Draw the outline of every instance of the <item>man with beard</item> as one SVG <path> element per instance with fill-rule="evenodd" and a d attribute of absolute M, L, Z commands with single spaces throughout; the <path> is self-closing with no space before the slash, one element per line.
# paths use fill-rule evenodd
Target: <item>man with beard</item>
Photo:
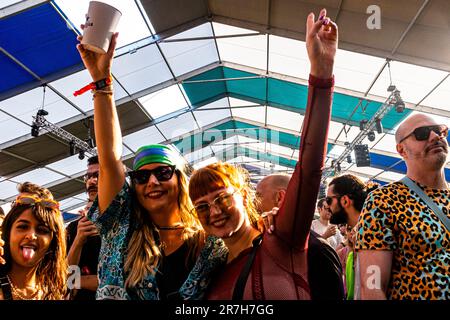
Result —
<path fill-rule="evenodd" d="M 321 238 L 316 232 L 311 231 L 308 241 L 308 280 L 311 292 L 311 296 L 312 300 L 341 300 L 345 299 L 342 272 L 342 266 L 339 258 L 337 254 L 325 239 Z M 256 206 L 259 213 L 262 214 L 269 211 L 276 212 L 276 210 L 272 211 L 273 208 L 281 206 L 283 202 L 290 179 L 290 176 L 279 174 L 273 174 L 262 179 L 256 186 L 257 201 Z M 268 232 L 271 233 L 270 227 L 273 226 L 272 218 L 276 220 L 276 216 L 267 215 L 269 221 Z"/>
<path fill-rule="evenodd" d="M 404 121 L 399 127 L 395 135 L 397 152 L 403 157 L 407 167 L 406 178 L 388 185 L 369 194 L 360 218 L 356 244 L 360 261 L 361 291 L 361 299 L 410 299 L 419 300 L 450 299 L 450 230 L 445 225 L 450 215 L 450 191 L 445 179 L 444 166 L 447 160 L 448 148 L 447 136 L 448 132 L 447 126 L 438 123 L 432 118 L 423 114 L 416 114 Z M 427 204 L 426 197 L 430 199 Z"/>
<path fill-rule="evenodd" d="M 337 225 L 330 224 L 331 212 L 327 204 L 326 203 L 325 198 L 319 200 L 317 204 L 317 208 L 319 212 L 320 217 L 312 222 L 311 229 L 320 235 L 329 242 L 328 243 L 333 247 L 332 248 L 336 250 L 337 246 L 341 244 L 343 240 L 342 236 L 338 230 Z"/>
<path fill-rule="evenodd" d="M 101 244 L 101 240 L 97 230 L 93 223 L 87 219 L 86 215 L 97 195 L 97 188 L 99 168 L 98 157 L 94 156 L 88 159 L 87 171 L 84 177 L 86 192 L 88 196 L 88 203 L 80 212 L 81 218 L 69 224 L 67 228 L 67 234 L 68 262 L 70 266 L 77 265 L 81 269 L 80 289 L 72 290 L 71 295 L 71 299 L 76 300 L 95 300 L 95 296 L 98 285 L 97 272 L 98 258 Z"/>
<path fill-rule="evenodd" d="M 335 225 L 342 224 L 347 224 L 349 227 L 354 228 L 358 221 L 360 213 L 367 195 L 366 185 L 356 176 L 349 174 L 345 174 L 333 178 L 328 186 L 327 193 L 325 200 L 331 213 L 330 223 Z"/>
<path fill-rule="evenodd" d="M 328 186 L 327 193 L 325 200 L 328 207 L 332 214 L 329 222 L 336 225 L 341 224 L 347 224 L 349 230 L 349 238 L 356 232 L 356 227 L 358 220 L 361 211 L 368 192 L 366 186 L 360 179 L 353 175 L 349 174 L 345 174 L 340 176 L 334 177 Z M 346 266 L 345 275 L 347 294 L 347 299 L 352 300 L 359 295 L 359 279 L 355 275 L 355 270 L 358 270 L 354 252 L 350 251 L 346 258 Z"/>

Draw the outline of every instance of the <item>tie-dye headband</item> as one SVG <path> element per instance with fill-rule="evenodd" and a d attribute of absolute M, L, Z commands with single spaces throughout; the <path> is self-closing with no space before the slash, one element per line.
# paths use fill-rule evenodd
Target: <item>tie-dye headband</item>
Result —
<path fill-rule="evenodd" d="M 141 167 L 148 164 L 153 163 L 161 163 L 169 165 L 176 165 L 177 156 L 173 150 L 169 147 L 165 145 L 156 144 L 144 146 L 138 149 L 133 165 L 133 170 L 137 170 Z"/>

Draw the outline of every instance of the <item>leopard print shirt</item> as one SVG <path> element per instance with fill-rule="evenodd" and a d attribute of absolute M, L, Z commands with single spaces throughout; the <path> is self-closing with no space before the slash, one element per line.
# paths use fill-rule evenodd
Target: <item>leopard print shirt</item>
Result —
<path fill-rule="evenodd" d="M 419 197 L 401 182 L 396 182 L 375 190 L 369 194 L 359 219 L 357 239 L 355 246 L 356 250 L 388 250 L 393 252 L 391 276 L 387 294 L 387 299 L 408 299 L 421 300 L 450 299 L 450 233 L 437 217 Z M 442 190 L 427 188 L 418 184 L 424 191 L 441 209 L 446 216 L 450 217 L 450 190 Z"/>

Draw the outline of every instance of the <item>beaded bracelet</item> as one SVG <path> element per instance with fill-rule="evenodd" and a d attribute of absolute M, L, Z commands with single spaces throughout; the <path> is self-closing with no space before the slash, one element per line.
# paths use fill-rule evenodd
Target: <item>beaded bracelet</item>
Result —
<path fill-rule="evenodd" d="M 93 97 L 94 99 L 97 94 L 114 95 L 112 94 L 114 93 L 112 85 L 106 87 L 105 88 L 100 90 L 92 89 L 91 92 L 93 95 Z"/>

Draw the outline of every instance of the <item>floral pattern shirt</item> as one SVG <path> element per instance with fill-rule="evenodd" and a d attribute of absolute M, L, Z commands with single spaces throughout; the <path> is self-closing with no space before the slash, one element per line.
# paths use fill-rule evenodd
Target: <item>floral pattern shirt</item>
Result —
<path fill-rule="evenodd" d="M 132 190 L 126 182 L 121 190 L 103 214 L 99 214 L 98 202 L 97 198 L 88 213 L 88 217 L 98 228 L 102 241 L 99 258 L 98 271 L 99 284 L 96 295 L 97 300 L 160 300 L 159 293 L 155 276 L 150 273 L 137 287 L 130 289 L 125 288 L 126 275 L 124 269 L 124 265 L 127 253 L 128 244 L 132 234 L 136 227 L 136 222 L 133 215 L 133 203 Z M 228 254 L 228 250 L 221 239 L 213 236 L 208 236 L 205 245 L 188 277 L 179 290 L 179 298 L 187 300 L 202 299 L 211 278 L 211 273 L 224 264 Z"/>

